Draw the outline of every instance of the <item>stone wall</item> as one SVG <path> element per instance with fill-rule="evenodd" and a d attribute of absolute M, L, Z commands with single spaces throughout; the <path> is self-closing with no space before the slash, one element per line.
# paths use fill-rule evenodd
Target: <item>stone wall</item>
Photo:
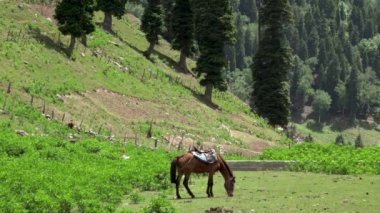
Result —
<path fill-rule="evenodd" d="M 233 171 L 272 171 L 285 170 L 296 163 L 296 161 L 291 161 L 281 160 L 283 161 L 275 160 L 228 160 L 227 163 Z"/>

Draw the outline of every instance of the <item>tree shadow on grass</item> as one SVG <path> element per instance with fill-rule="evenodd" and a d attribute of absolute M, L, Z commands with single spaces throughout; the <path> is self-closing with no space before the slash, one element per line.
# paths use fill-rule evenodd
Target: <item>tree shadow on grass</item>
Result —
<path fill-rule="evenodd" d="M 177 62 L 168 56 L 156 50 L 153 50 L 153 54 L 157 55 L 159 59 L 169 66 L 176 70 L 176 72 L 186 74 L 191 74 L 194 78 L 195 76 L 191 71 L 187 72 L 182 69 Z M 121 42 L 128 46 L 137 52 L 143 55 L 144 55 L 145 51 L 138 49 L 138 48 L 122 38 L 121 36 L 114 31 L 106 31 L 115 37 Z M 152 62 L 155 62 L 150 58 L 146 58 Z"/>
<path fill-rule="evenodd" d="M 59 42 L 55 42 L 53 39 L 46 35 L 45 35 L 38 31 L 31 31 L 30 34 L 35 40 L 40 42 L 41 43 L 45 44 L 46 47 L 66 56 L 69 57 L 69 51 L 64 47 L 63 43 Z"/>

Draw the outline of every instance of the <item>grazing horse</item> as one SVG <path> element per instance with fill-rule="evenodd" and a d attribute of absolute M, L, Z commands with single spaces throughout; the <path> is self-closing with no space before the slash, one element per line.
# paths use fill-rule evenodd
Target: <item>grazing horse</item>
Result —
<path fill-rule="evenodd" d="M 213 176 L 216 171 L 218 171 L 221 173 L 225 180 L 224 186 L 228 195 L 228 196 L 232 197 L 233 195 L 235 179 L 232 172 L 227 164 L 223 158 L 219 154 L 218 156 L 217 162 L 210 164 L 203 162 L 195 157 L 191 152 L 187 153 L 183 154 L 176 157 L 172 160 L 170 172 L 171 176 L 171 182 L 176 184 L 176 193 L 177 199 L 181 199 L 179 192 L 179 187 L 182 175 L 186 175 L 185 176 L 183 183 L 189 195 L 193 198 L 195 197 L 189 188 L 188 183 L 191 173 L 208 173 L 208 183 L 206 192 L 209 197 L 213 197 L 213 193 L 212 189 L 213 185 Z M 178 171 L 178 175 L 176 176 L 177 171 Z"/>

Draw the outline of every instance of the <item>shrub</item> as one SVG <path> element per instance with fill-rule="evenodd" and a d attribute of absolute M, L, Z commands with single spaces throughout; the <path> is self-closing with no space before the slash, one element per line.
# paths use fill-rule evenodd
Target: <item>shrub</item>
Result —
<path fill-rule="evenodd" d="M 363 141 L 362 143 L 361 135 L 359 134 L 356 139 L 355 142 L 355 147 L 358 148 L 363 148 L 364 146 Z"/>
<path fill-rule="evenodd" d="M 6 146 L 6 152 L 10 157 L 15 156 L 13 157 L 18 157 L 24 154 L 26 150 L 25 149 L 25 148 L 19 145 L 13 144 Z"/>
<path fill-rule="evenodd" d="M 143 212 L 146 213 L 174 213 L 176 212 L 174 207 L 172 206 L 170 202 L 166 200 L 162 197 L 157 197 L 152 199 L 148 206 L 143 209 Z"/>
<path fill-rule="evenodd" d="M 345 144 L 344 139 L 342 134 L 340 134 L 336 137 L 335 142 L 335 144 L 338 145 L 344 145 Z"/>
<path fill-rule="evenodd" d="M 133 192 L 129 197 L 129 199 L 133 202 L 131 203 L 137 204 L 141 202 L 142 200 L 143 202 L 143 197 L 137 192 Z"/>

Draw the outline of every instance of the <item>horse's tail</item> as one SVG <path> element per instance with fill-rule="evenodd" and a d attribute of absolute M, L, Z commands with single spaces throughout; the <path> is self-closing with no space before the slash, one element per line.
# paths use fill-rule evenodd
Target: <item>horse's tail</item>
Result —
<path fill-rule="evenodd" d="M 176 183 L 176 172 L 177 168 L 176 170 L 177 164 L 177 158 L 174 158 L 171 163 L 170 173 L 171 177 L 171 183 Z"/>

